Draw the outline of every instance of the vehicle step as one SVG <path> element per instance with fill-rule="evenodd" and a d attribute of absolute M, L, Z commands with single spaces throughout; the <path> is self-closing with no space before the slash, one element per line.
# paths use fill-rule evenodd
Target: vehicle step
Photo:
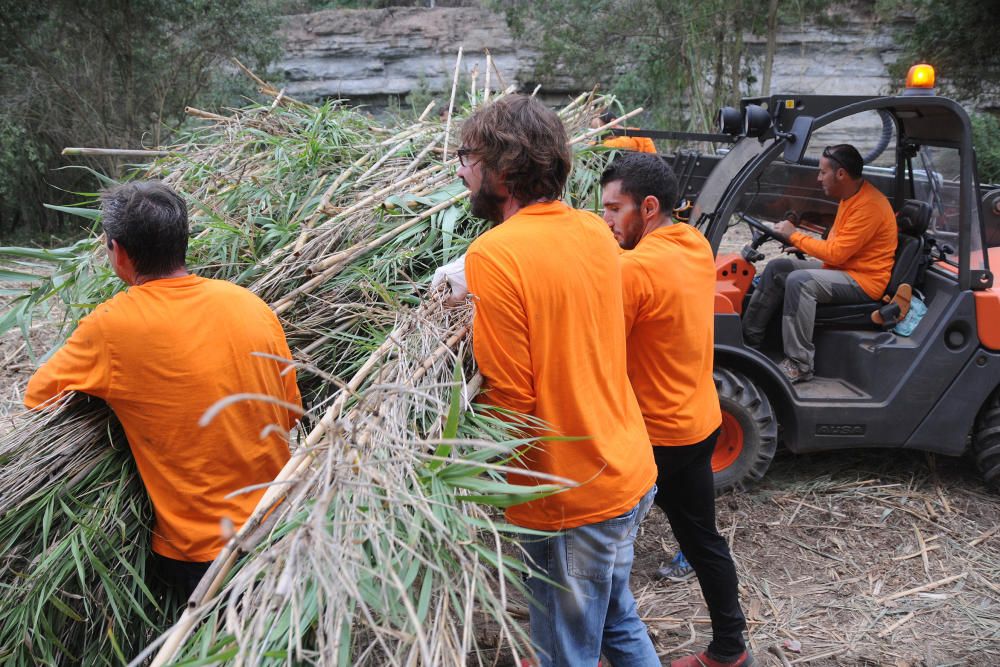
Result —
<path fill-rule="evenodd" d="M 802 399 L 870 399 L 871 396 L 852 385 L 838 378 L 816 376 L 810 381 L 794 385 L 794 389 L 798 397 Z"/>

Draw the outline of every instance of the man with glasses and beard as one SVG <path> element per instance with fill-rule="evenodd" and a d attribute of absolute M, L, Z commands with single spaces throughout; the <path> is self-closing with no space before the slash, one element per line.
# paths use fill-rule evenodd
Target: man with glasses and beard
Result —
<path fill-rule="evenodd" d="M 783 303 L 782 330 L 785 358 L 781 363 L 781 371 L 793 383 L 807 381 L 813 377 L 815 347 L 812 342 L 816 305 L 826 303 L 861 303 L 882 298 L 891 276 L 897 242 L 897 228 L 894 213 L 888 200 L 879 190 L 862 178 L 863 159 L 855 147 L 847 143 L 825 148 L 819 161 L 818 180 L 827 196 L 839 199 L 839 205 L 833 226 L 826 240 L 816 239 L 798 231 L 791 221 L 780 221 L 773 229 L 793 247 L 822 261 L 779 258 L 768 263 L 743 317 L 743 336 L 748 345 L 760 347 L 770 318 Z"/>
<path fill-rule="evenodd" d="M 481 402 L 533 418 L 528 434 L 542 439 L 523 449 L 513 465 L 525 468 L 525 474 L 510 474 L 510 483 L 535 485 L 549 481 L 533 472 L 570 480 L 575 484 L 562 491 L 507 509 L 507 519 L 518 526 L 552 533 L 524 536 L 521 542 L 527 562 L 537 574 L 527 580 L 531 595 L 530 634 L 541 666 L 596 666 L 602 653 L 615 664 L 641 667 L 661 665 L 628 587 L 637 528 L 654 500 L 656 469 L 640 411 L 627 376 L 621 277 L 616 243 L 599 216 L 574 209 L 560 200 L 572 164 L 566 133 L 557 115 L 534 98 L 511 94 L 480 109 L 463 124 L 459 176 L 471 192 L 472 213 L 497 224 L 469 246 L 464 269 L 476 310 L 473 324 L 474 354 L 487 386 Z"/>

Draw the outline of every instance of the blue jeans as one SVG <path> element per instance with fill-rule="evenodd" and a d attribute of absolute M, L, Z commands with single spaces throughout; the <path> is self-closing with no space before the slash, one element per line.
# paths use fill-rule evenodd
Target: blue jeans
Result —
<path fill-rule="evenodd" d="M 566 530 L 547 537 L 526 536 L 521 539 L 527 565 L 551 581 L 532 576 L 527 582 L 533 600 L 530 606 L 530 636 L 542 667 L 596 667 L 602 653 L 616 666 L 641 667 L 660 667 L 661 663 L 637 611 L 635 600 L 629 588 L 629 580 L 634 554 L 633 545 L 639 525 L 650 509 L 656 490 L 655 485 L 631 510 L 620 516 L 597 523 Z"/>

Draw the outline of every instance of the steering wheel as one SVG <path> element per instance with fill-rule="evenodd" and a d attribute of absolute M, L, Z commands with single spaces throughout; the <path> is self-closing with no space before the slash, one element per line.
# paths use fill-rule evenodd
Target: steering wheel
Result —
<path fill-rule="evenodd" d="M 753 235 L 752 248 L 756 249 L 765 242 L 769 240 L 773 240 L 777 241 L 784 247 L 793 247 L 788 237 L 778 233 L 757 219 L 745 213 L 741 212 L 739 216 L 751 229 Z M 801 259 L 805 259 L 805 255 L 800 251 L 796 251 L 794 254 Z"/>
<path fill-rule="evenodd" d="M 755 233 L 754 236 L 762 236 L 767 239 L 771 239 L 781 241 L 778 235 L 771 229 L 758 220 L 746 214 L 741 214 L 742 218 Z"/>

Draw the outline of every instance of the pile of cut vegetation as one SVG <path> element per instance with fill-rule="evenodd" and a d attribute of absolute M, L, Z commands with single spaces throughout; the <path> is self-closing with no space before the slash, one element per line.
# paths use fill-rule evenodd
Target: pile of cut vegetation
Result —
<path fill-rule="evenodd" d="M 460 114 L 386 123 L 336 102 L 311 107 L 264 86 L 269 101 L 221 116 L 190 109 L 200 122 L 152 164 L 135 170 L 135 178 L 161 178 L 188 199 L 192 226 L 188 267 L 202 275 L 246 285 L 271 305 L 284 324 L 307 411 L 297 433 L 288 435 L 293 458 L 264 496 L 256 514 L 232 539 L 190 601 L 160 600 L 145 584 L 151 510 L 118 422 L 102 402 L 82 396 L 68 396 L 58 410 L 19 414 L 0 442 L 0 656 L 4 664 L 117 664 L 158 654 L 153 664 L 182 663 L 465 664 L 481 655 L 474 617 L 497 629 L 489 644 L 524 654 L 526 638 L 508 614 L 508 588 L 519 585 L 522 563 L 503 555 L 501 545 L 516 532 L 496 511 L 558 484 L 546 479 L 539 488 L 507 485 L 504 467 L 524 442 L 508 421 L 471 407 L 477 380 L 468 340 L 471 307 L 446 308 L 443 292 L 427 287 L 434 269 L 459 255 L 485 225 L 467 214 L 467 192 L 455 176 L 457 135 Z M 70 211 L 93 220 L 95 233 L 71 247 L 53 250 L 2 248 L 12 277 L 32 284 L 0 319 L 0 330 L 24 328 L 55 301 L 66 311 L 65 336 L 81 316 L 122 287 L 104 261 L 94 194 Z M 566 197 L 574 206 L 591 207 L 607 151 L 589 148 L 587 122 L 610 101 L 583 95 L 559 111 L 576 148 L 576 163 Z M 27 349 L 33 360 L 46 351 Z"/>

